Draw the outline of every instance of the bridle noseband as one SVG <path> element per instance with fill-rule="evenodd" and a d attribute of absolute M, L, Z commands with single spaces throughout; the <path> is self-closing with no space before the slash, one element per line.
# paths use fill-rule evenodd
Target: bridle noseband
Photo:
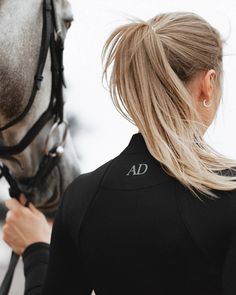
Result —
<path fill-rule="evenodd" d="M 30 129 L 18 144 L 11 146 L 0 146 L 0 158 L 7 159 L 24 151 L 31 143 L 48 122 L 53 119 L 54 123 L 46 141 L 45 153 L 38 170 L 35 176 L 31 178 L 27 185 L 28 188 L 37 186 L 48 175 L 58 162 L 63 154 L 67 133 L 68 126 L 64 119 L 63 109 L 64 107 L 63 92 L 64 80 L 63 73 L 64 69 L 63 64 L 63 58 L 64 42 L 59 29 L 59 24 L 56 11 L 56 5 L 55 0 L 43 0 L 43 19 L 42 36 L 36 73 L 34 79 L 31 95 L 26 106 L 21 114 L 0 128 L 0 132 L 8 129 L 22 120 L 29 112 L 37 94 L 40 89 L 43 78 L 43 72 L 49 50 L 50 48 L 51 58 L 52 83 L 50 101 L 48 107 Z M 1 175 L 5 177 L 10 186 L 9 192 L 11 197 L 18 198 L 22 191 L 20 189 L 16 179 L 12 176 L 7 167 L 5 165 L 1 166 L 0 165 Z M 48 146 L 49 139 L 52 133 L 60 126 L 64 125 L 64 132 L 62 142 L 50 150 Z M 26 198 L 27 196 L 27 189 L 26 191 Z"/>

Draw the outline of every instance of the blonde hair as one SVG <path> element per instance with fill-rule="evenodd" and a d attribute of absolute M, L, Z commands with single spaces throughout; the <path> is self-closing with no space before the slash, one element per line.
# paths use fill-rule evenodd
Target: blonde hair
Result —
<path fill-rule="evenodd" d="M 108 39 L 104 47 L 103 55 L 104 63 L 104 74 L 107 79 L 110 73 L 109 87 L 114 105 L 122 115 L 138 127 L 152 156 L 161 163 L 166 172 L 177 179 L 199 197 L 198 192 L 213 198 L 218 196 L 210 189 L 221 190 L 232 190 L 236 188 L 236 177 L 232 172 L 235 171 L 236 161 L 229 159 L 215 151 L 205 142 L 200 131 L 202 123 L 193 102 L 193 98 L 187 89 L 187 83 L 201 71 L 213 69 L 217 72 L 216 84 L 220 90 L 222 71 L 222 41 L 218 32 L 206 21 L 194 13 L 180 12 L 176 13 L 167 13 L 158 15 L 147 22 L 139 20 L 117 28 Z M 224 169 L 232 169 L 229 175 L 222 173 Z M 111 72 L 108 71 L 111 65 L 113 66 Z"/>

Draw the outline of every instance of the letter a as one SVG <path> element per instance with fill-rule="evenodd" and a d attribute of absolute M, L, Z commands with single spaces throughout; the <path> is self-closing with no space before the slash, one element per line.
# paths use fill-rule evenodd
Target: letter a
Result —
<path fill-rule="evenodd" d="M 129 172 L 125 175 L 129 176 L 130 174 L 131 173 L 133 174 L 131 175 L 136 175 L 135 166 L 136 165 L 133 165 Z"/>

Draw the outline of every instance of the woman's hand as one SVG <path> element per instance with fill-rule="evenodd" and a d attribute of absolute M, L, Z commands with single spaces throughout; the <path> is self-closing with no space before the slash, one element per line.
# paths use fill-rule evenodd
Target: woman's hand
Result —
<path fill-rule="evenodd" d="M 40 211 L 36 209 L 34 205 L 30 203 L 28 207 L 24 207 L 20 202 L 15 199 L 10 199 L 5 202 L 6 206 L 9 210 L 6 217 L 6 221 L 3 227 L 3 238 L 6 243 L 13 249 L 13 251 L 19 255 L 21 255 L 28 246 L 34 243 L 39 242 L 43 242 L 50 243 L 51 233 L 51 227 L 45 217 Z M 25 198 L 21 195 L 20 201 L 25 204 Z"/>

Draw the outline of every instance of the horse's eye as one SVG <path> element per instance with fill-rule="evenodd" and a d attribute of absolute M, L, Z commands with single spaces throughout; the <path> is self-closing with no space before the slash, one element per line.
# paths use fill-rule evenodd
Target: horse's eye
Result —
<path fill-rule="evenodd" d="M 65 25 L 68 30 L 71 26 L 73 20 L 71 19 L 69 20 L 64 20 Z"/>

